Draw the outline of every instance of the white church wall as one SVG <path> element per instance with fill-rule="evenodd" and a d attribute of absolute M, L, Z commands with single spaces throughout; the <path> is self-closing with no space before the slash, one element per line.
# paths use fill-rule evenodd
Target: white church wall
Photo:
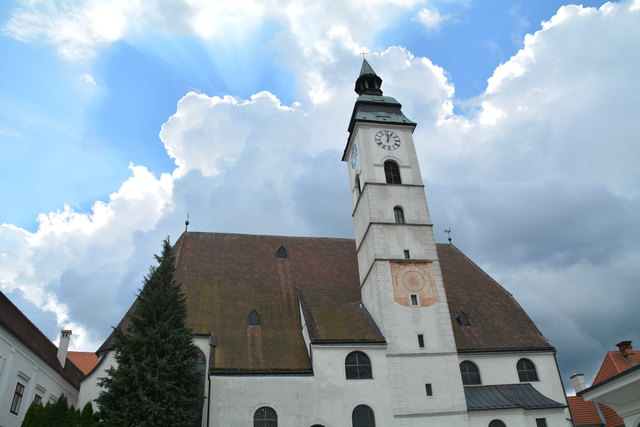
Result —
<path fill-rule="evenodd" d="M 28 408 L 33 401 L 37 393 L 40 397 L 43 405 L 50 401 L 55 402 L 63 393 L 67 398 L 68 402 L 75 406 L 78 400 L 78 391 L 59 374 L 55 371 L 5 329 L 0 326 L 0 426 L 11 427 L 20 425 Z M 24 386 L 23 394 L 17 415 L 10 412 L 11 406 L 18 382 Z"/>
<path fill-rule="evenodd" d="M 94 411 L 97 411 L 98 407 L 95 401 L 99 395 L 102 388 L 98 386 L 98 380 L 107 376 L 106 371 L 109 367 L 116 367 L 117 363 L 115 359 L 115 354 L 113 351 L 109 351 L 102 355 L 96 367 L 85 377 L 81 383 L 78 400 L 78 404 L 81 409 L 87 402 L 91 402 Z"/>
<path fill-rule="evenodd" d="M 539 380 L 530 382 L 531 385 L 544 395 L 549 398 L 561 403 L 566 404 L 566 400 L 562 383 L 558 372 L 554 354 L 551 352 L 544 353 L 536 352 L 528 353 L 488 354 L 459 354 L 459 362 L 467 360 L 475 363 L 479 370 L 481 379 L 483 385 L 506 384 L 511 384 L 520 383 L 517 371 L 516 365 L 519 360 L 523 358 L 529 359 L 535 365 Z"/>
<path fill-rule="evenodd" d="M 494 410 L 468 411 L 469 427 L 487 427 L 492 420 L 501 420 L 508 426 L 523 427 L 532 426 L 536 426 L 536 419 L 545 419 L 548 427 L 571 427 L 571 422 L 565 418 L 563 409 L 542 409 L 534 410 L 512 409 L 504 409 L 502 410 Z"/>

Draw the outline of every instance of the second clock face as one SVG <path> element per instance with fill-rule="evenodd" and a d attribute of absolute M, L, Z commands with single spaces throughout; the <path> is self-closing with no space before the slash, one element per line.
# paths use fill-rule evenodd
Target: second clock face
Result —
<path fill-rule="evenodd" d="M 400 146 L 401 142 L 400 138 L 397 134 L 392 131 L 386 130 L 382 130 L 377 132 L 375 136 L 375 140 L 378 145 L 382 148 L 388 150 L 395 150 Z"/>

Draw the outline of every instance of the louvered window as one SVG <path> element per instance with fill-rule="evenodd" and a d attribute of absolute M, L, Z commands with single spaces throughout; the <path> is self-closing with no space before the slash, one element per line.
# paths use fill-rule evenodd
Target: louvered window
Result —
<path fill-rule="evenodd" d="M 386 182 L 390 184 L 402 184 L 401 179 L 399 167 L 397 163 L 393 161 L 387 161 L 384 163 L 384 167 Z"/>

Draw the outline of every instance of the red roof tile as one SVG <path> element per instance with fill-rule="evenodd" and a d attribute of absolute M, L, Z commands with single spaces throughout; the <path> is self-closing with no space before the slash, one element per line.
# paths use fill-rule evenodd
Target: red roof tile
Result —
<path fill-rule="evenodd" d="M 613 376 L 625 371 L 633 366 L 631 362 L 624 357 L 620 351 L 608 351 L 600 368 L 592 384 L 595 385 Z M 634 350 L 629 351 L 632 360 L 640 357 L 640 351 Z"/>
<path fill-rule="evenodd" d="M 96 354 L 91 352 L 68 351 L 67 358 L 72 361 L 74 365 L 80 369 L 85 375 L 89 373 L 97 364 L 99 360 Z"/>

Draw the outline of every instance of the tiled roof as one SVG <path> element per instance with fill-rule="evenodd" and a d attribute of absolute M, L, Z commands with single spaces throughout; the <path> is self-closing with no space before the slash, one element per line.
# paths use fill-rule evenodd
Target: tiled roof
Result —
<path fill-rule="evenodd" d="M 438 244 L 437 246 L 456 344 L 459 351 L 480 351 L 508 349 L 515 350 L 551 350 L 552 348 L 533 322 L 509 292 L 508 292 L 454 246 L 447 244 Z M 462 327 L 456 317 L 459 312 L 465 313 L 471 325 Z"/>
<path fill-rule="evenodd" d="M 593 402 L 586 402 L 582 396 L 568 396 L 567 399 L 572 417 L 575 427 L 597 425 L 601 425 L 602 423 L 601 419 Z"/>
<path fill-rule="evenodd" d="M 96 354 L 92 352 L 68 351 L 67 358 L 73 362 L 85 375 L 87 374 L 95 367 L 99 360 Z"/>
<path fill-rule="evenodd" d="M 563 408 L 567 406 L 548 398 L 535 389 L 530 383 L 523 383 L 521 384 L 487 385 L 483 386 L 465 386 L 464 389 L 467 406 L 468 411 L 480 410 L 503 409 L 515 408 L 530 409 Z"/>
<path fill-rule="evenodd" d="M 592 384 L 595 385 L 611 377 L 627 370 L 633 367 L 632 363 L 624 357 L 620 351 L 608 351 L 600 368 Z M 640 360 L 640 351 L 636 350 L 630 350 L 628 356 L 636 365 Z"/>
<path fill-rule="evenodd" d="M 300 328 L 300 301 L 312 343 L 353 343 L 384 344 L 384 338 L 361 304 L 355 245 L 352 239 L 293 237 L 187 232 L 175 243 L 176 277 L 185 291 L 188 309 L 188 326 L 197 334 L 212 334 L 216 344 L 214 372 L 260 372 L 279 371 L 310 372 L 311 366 Z M 477 350 L 550 348 L 528 317 L 508 293 L 454 247 L 439 244 L 437 248 L 443 267 L 445 287 L 452 314 L 462 306 L 469 315 L 472 323 L 469 336 L 454 329 L 459 348 Z M 260 315 L 261 326 L 248 325 L 247 317 L 253 309 Z M 276 253 L 282 245 L 286 250 L 287 258 L 279 258 Z M 109 338 L 98 352 L 111 348 L 111 342 Z M 126 326 L 126 314 L 120 326 Z"/>
<path fill-rule="evenodd" d="M 0 291 L 0 325 L 5 329 L 38 357 L 46 364 L 68 381 L 74 388 L 79 389 L 80 381 L 84 375 L 68 358 L 63 369 L 57 357 L 57 348 L 26 316 Z"/>

